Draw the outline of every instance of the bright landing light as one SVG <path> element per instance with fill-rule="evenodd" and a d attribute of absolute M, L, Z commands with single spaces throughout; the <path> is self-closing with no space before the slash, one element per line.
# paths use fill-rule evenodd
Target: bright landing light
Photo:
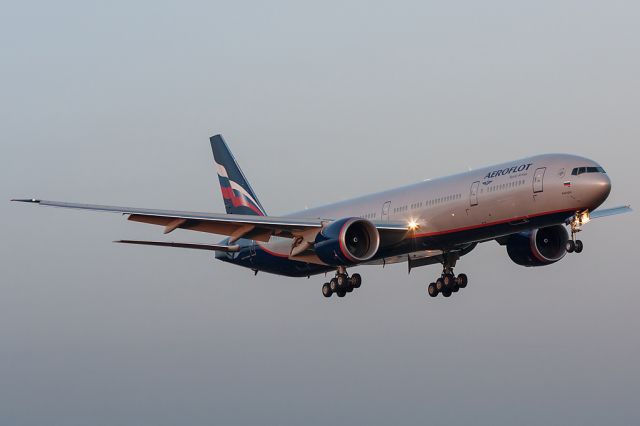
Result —
<path fill-rule="evenodd" d="M 408 226 L 409 230 L 414 231 L 419 227 L 418 223 L 413 219 L 412 219 L 408 222 Z"/>
<path fill-rule="evenodd" d="M 581 224 L 585 224 L 589 222 L 590 220 L 590 215 L 588 211 L 586 211 L 582 213 L 580 217 L 580 222 Z"/>

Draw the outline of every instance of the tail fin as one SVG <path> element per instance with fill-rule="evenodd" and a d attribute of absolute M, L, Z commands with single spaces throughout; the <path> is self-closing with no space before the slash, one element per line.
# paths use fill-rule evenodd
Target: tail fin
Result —
<path fill-rule="evenodd" d="M 266 216 L 265 211 L 224 140 L 221 135 L 215 135 L 210 138 L 212 148 L 226 210 L 227 214 L 240 214 Z"/>

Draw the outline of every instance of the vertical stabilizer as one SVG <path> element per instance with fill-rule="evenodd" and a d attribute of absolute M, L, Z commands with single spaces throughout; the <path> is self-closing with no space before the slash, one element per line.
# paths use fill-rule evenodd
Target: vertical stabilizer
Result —
<path fill-rule="evenodd" d="M 224 140 L 221 135 L 215 135 L 210 138 L 210 140 L 225 206 L 227 214 L 240 214 L 266 216 L 265 211 Z"/>

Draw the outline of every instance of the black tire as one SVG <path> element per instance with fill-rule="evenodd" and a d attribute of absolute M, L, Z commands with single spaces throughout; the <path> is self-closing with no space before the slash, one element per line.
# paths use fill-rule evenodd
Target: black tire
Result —
<path fill-rule="evenodd" d="M 323 296 L 328 298 L 332 296 L 333 292 L 330 287 L 330 285 L 329 283 L 325 283 L 324 285 L 323 283 L 322 290 Z"/>
<path fill-rule="evenodd" d="M 445 288 L 452 288 L 455 283 L 455 277 L 451 274 L 445 274 L 442 279 L 443 279 L 444 284 Z"/>
<path fill-rule="evenodd" d="M 466 287 L 468 283 L 468 278 L 466 274 L 462 273 L 460 274 L 459 274 L 456 281 L 459 288 L 466 288 Z"/>
<path fill-rule="evenodd" d="M 347 286 L 348 282 L 347 276 L 343 274 L 339 274 L 336 279 L 337 279 L 337 284 L 339 288 L 343 288 Z"/>
<path fill-rule="evenodd" d="M 427 291 L 429 295 L 429 296 L 434 297 L 438 297 L 436 296 L 440 293 L 439 292 L 436 287 L 436 284 L 434 283 L 430 283 L 427 287 Z"/>
<path fill-rule="evenodd" d="M 332 278 L 329 283 L 331 291 L 335 293 L 336 293 L 339 287 L 338 286 L 338 282 L 336 278 Z"/>
<path fill-rule="evenodd" d="M 350 285 L 348 285 L 345 287 L 345 291 L 348 293 L 351 293 L 354 289 L 354 287 Z"/>
<path fill-rule="evenodd" d="M 338 297 L 342 298 L 343 297 L 346 295 L 346 290 L 344 289 L 338 289 L 337 293 L 336 293 Z"/>
<path fill-rule="evenodd" d="M 362 281 L 360 274 L 356 273 L 355 273 L 350 277 L 351 284 L 353 287 L 354 288 L 360 288 Z"/>
<path fill-rule="evenodd" d="M 575 243 L 575 253 L 579 253 L 578 254 L 582 252 L 584 247 L 583 242 L 580 240 L 576 240 Z"/>
<path fill-rule="evenodd" d="M 460 287 L 456 284 L 455 283 L 451 286 L 451 290 L 453 293 L 457 293 L 460 289 Z"/>
<path fill-rule="evenodd" d="M 574 252 L 576 248 L 576 243 L 572 240 L 568 240 L 565 247 L 567 252 L 568 253 L 572 253 Z"/>
<path fill-rule="evenodd" d="M 447 298 L 450 297 L 452 293 L 451 289 L 446 288 L 442 291 L 442 295 Z"/>
<path fill-rule="evenodd" d="M 438 278 L 435 283 L 436 287 L 436 289 L 440 292 L 442 292 L 445 288 L 444 283 L 442 279 L 443 278 Z"/>

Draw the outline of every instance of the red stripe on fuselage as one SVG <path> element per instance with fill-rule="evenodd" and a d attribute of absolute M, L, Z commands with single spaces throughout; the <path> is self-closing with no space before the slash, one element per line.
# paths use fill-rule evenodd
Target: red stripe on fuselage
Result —
<path fill-rule="evenodd" d="M 428 233 L 418 234 L 413 235 L 413 238 L 438 236 L 442 235 L 471 230 L 488 227 L 496 225 L 528 219 L 543 216 L 554 214 L 574 212 L 582 209 L 564 209 L 560 210 L 547 212 L 524 216 L 513 218 L 492 222 L 476 225 L 440 231 Z"/>
<path fill-rule="evenodd" d="M 268 254 L 278 257 L 285 258 L 289 258 L 289 255 L 287 254 L 283 254 L 272 251 L 266 248 L 265 247 L 264 245 L 256 244 L 258 247 L 259 248 L 264 251 Z"/>

